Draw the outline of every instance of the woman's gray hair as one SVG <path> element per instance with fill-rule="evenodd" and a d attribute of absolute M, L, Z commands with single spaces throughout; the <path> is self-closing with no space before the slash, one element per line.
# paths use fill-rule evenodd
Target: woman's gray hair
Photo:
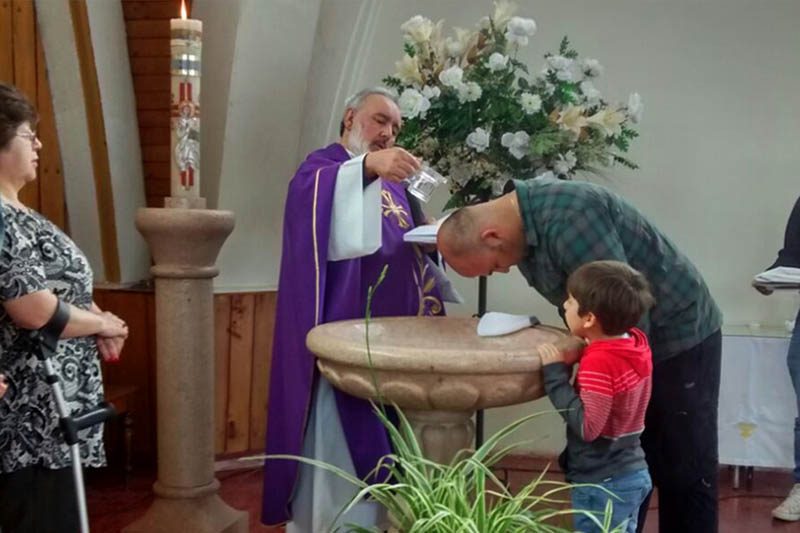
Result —
<path fill-rule="evenodd" d="M 344 116 L 349 109 L 357 110 L 361 107 L 368 96 L 375 95 L 380 95 L 387 98 L 396 104 L 398 103 L 398 97 L 396 92 L 388 88 L 381 86 L 375 86 L 360 90 L 346 99 L 340 123 L 340 128 L 339 135 L 341 136 L 344 132 Z"/>

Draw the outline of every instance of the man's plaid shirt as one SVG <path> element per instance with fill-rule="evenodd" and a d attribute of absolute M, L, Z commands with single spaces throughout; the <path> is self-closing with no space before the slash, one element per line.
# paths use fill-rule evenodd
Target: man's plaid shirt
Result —
<path fill-rule="evenodd" d="M 721 327 L 722 316 L 699 272 L 684 254 L 637 210 L 619 196 L 604 188 L 585 182 L 539 178 L 532 180 L 514 182 L 529 248 L 527 256 L 518 266 L 530 285 L 561 310 L 562 303 L 567 298 L 566 281 L 569 275 L 582 264 L 595 260 L 617 260 L 625 262 L 645 275 L 651 285 L 656 303 L 639 327 L 647 332 L 651 343 L 654 362 L 660 362 L 698 344 Z"/>

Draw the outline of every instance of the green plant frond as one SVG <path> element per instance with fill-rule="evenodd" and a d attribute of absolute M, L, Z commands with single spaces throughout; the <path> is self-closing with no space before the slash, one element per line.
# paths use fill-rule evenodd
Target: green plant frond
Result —
<path fill-rule="evenodd" d="M 521 426 L 541 416 L 545 413 L 541 412 L 528 415 L 513 422 L 500 430 L 484 442 L 474 453 L 473 458 L 479 461 L 484 461 L 499 442 L 515 431 Z"/>

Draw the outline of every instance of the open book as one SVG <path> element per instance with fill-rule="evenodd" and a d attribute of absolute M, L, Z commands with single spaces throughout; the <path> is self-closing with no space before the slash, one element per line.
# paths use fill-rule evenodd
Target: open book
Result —
<path fill-rule="evenodd" d="M 800 289 L 800 268 L 788 267 L 776 267 L 756 275 L 753 280 L 753 286 L 760 286 L 772 289 Z"/>
<path fill-rule="evenodd" d="M 408 242 L 424 244 L 436 244 L 436 237 L 438 228 L 438 224 L 428 224 L 419 226 L 405 233 L 403 237 L 404 241 Z"/>

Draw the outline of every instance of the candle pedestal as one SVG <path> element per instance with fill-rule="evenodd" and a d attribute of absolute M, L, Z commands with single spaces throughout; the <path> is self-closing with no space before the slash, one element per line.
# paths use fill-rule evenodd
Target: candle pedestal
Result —
<path fill-rule="evenodd" d="M 217 494 L 219 483 L 214 474 L 214 356 L 213 279 L 218 273 L 215 261 L 223 243 L 235 226 L 232 212 L 199 209 L 143 208 L 137 212 L 136 227 L 148 242 L 154 262 L 151 271 L 155 278 L 157 357 L 158 478 L 153 487 L 155 500 L 144 516 L 122 530 L 126 533 L 171 533 L 182 531 L 197 533 L 247 533 L 249 526 L 248 513 L 230 508 Z"/>

